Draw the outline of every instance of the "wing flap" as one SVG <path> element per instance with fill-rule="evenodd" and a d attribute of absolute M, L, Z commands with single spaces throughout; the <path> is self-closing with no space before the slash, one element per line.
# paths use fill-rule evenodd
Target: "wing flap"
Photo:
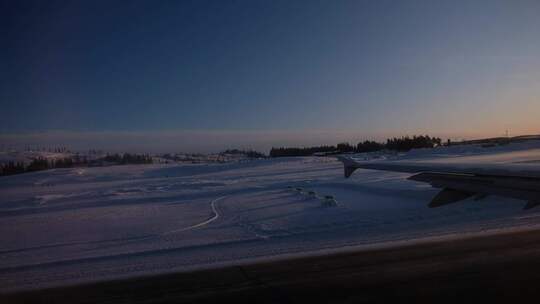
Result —
<path fill-rule="evenodd" d="M 454 189 L 449 188 L 445 188 L 437 194 L 433 199 L 428 206 L 432 208 L 438 207 L 454 203 L 464 200 L 471 197 L 475 195 L 475 193 L 471 192 L 462 191 Z"/>
<path fill-rule="evenodd" d="M 540 200 L 536 201 L 528 201 L 526 205 L 525 205 L 523 209 L 526 210 L 528 210 L 538 206 L 539 204 L 540 206 Z"/>

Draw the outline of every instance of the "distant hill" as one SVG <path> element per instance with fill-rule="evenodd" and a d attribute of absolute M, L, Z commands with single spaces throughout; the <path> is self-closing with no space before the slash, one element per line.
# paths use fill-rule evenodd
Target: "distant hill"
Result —
<path fill-rule="evenodd" d="M 497 137 L 481 139 L 469 140 L 457 142 L 452 142 L 449 144 L 454 145 L 478 144 L 491 144 L 495 145 L 506 144 L 514 142 L 520 142 L 532 140 L 540 140 L 540 135 L 519 135 L 521 136 L 509 137 Z"/>

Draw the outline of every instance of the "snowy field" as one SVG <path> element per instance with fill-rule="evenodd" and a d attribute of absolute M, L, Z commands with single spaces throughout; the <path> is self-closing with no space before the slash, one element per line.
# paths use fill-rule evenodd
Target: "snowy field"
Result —
<path fill-rule="evenodd" d="M 240 163 L 181 165 L 175 164 L 114 166 L 110 167 L 59 169 L 0 178 L 0 292 L 38 288 L 132 276 L 194 269 L 284 256 L 308 254 L 319 251 L 360 249 L 397 242 L 411 242 L 419 239 L 449 237 L 466 233 L 489 233 L 503 229 L 520 229 L 535 226 L 540 218 L 540 207 L 523 212 L 524 201 L 493 197 L 480 201 L 468 200 L 441 208 L 430 209 L 426 206 L 437 191 L 426 184 L 405 180 L 410 174 L 364 170 L 357 170 L 350 179 L 344 179 L 342 165 L 333 158 L 308 157 L 261 160 Z M 540 163 L 540 142 L 527 142 L 492 148 L 474 146 L 454 147 L 412 152 L 406 155 L 394 155 L 389 157 L 441 162 Z M 334 196 L 336 207 L 325 206 L 326 195 Z M 375 156 L 357 155 L 358 160 Z M 388 156 L 374 155 L 380 159 Z"/>

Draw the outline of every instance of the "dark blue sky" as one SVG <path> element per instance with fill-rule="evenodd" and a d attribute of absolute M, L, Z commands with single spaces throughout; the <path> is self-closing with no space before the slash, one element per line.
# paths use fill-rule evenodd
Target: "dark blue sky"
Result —
<path fill-rule="evenodd" d="M 356 130 L 393 133 L 433 132 L 502 134 L 507 128 L 520 132 L 539 131 L 540 103 L 540 1 L 202 1 L 1 1 L 0 98 L 2 113 L 0 132 L 5 133 L 54 130 L 85 131 L 238 130 Z"/>

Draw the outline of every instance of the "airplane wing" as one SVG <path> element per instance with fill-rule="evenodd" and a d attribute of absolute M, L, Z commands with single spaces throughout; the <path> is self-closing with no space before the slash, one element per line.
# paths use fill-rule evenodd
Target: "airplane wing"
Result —
<path fill-rule="evenodd" d="M 344 165 L 344 174 L 347 179 L 357 169 L 367 169 L 411 173 L 410 180 L 428 183 L 434 187 L 442 189 L 430 202 L 429 207 L 437 207 L 457 202 L 472 197 L 476 200 L 482 199 L 489 195 L 493 195 L 523 200 L 527 202 L 524 209 L 529 209 L 540 205 L 540 160 L 530 159 L 530 155 L 525 160 L 519 161 L 519 157 L 510 162 L 511 157 L 501 158 L 501 156 L 494 158 L 502 161 L 489 161 L 489 157 L 481 156 L 460 157 L 413 160 L 357 160 L 351 157 L 339 156 L 338 158 Z M 540 159 L 540 150 L 537 150 L 536 155 Z"/>

